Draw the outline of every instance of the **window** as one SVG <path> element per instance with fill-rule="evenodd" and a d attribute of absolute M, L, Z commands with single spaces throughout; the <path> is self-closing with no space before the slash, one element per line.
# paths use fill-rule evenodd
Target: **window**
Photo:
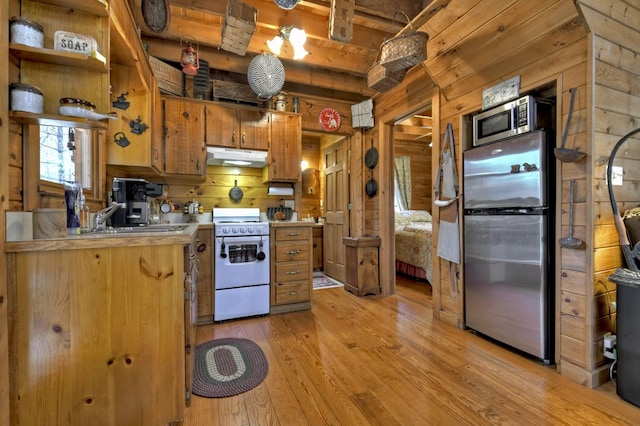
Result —
<path fill-rule="evenodd" d="M 88 129 L 74 128 L 60 126 L 40 125 L 40 179 L 54 183 L 64 184 L 64 182 L 79 182 L 84 190 L 91 190 L 93 185 L 92 167 L 93 161 L 92 131 Z"/>

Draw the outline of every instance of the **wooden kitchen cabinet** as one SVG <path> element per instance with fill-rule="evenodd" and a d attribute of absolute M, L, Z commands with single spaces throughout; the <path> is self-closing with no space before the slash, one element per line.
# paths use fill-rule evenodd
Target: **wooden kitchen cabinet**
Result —
<path fill-rule="evenodd" d="M 13 392 L 9 395 L 14 424 L 36 425 L 72 424 L 83 425 L 162 425 L 183 420 L 185 407 L 184 244 L 132 245 L 124 244 L 97 246 L 95 240 L 56 245 L 56 249 L 43 245 L 42 249 L 7 253 L 8 270 L 10 325 L 10 370 L 12 374 Z"/>
<path fill-rule="evenodd" d="M 203 181 L 206 177 L 206 149 L 204 132 L 205 118 L 204 106 L 200 103 L 174 98 L 164 98 L 163 103 L 164 153 L 164 175 L 173 177 L 186 176 L 195 177 Z"/>
<path fill-rule="evenodd" d="M 164 170 L 163 126 L 162 117 L 162 102 L 158 85 L 141 43 L 126 2 L 112 2 L 110 6 L 111 14 L 111 98 L 108 110 L 117 112 L 118 120 L 109 121 L 110 135 L 107 145 L 107 171 L 114 176 L 146 178 L 153 181 L 163 176 Z M 129 105 L 126 109 L 114 108 L 111 102 L 118 100 L 121 95 Z M 129 142 L 128 146 L 122 146 L 115 142 L 124 135 Z M 133 132 L 132 123 L 136 124 L 141 131 Z"/>
<path fill-rule="evenodd" d="M 313 230 L 313 271 L 319 271 L 323 270 L 323 258 L 324 260 L 323 251 L 324 247 L 323 240 L 323 225 L 316 225 L 312 228 Z"/>
<path fill-rule="evenodd" d="M 28 124 L 38 123 L 79 127 L 107 128 L 106 122 L 77 117 L 64 116 L 59 113 L 59 98 L 77 98 L 89 101 L 96 105 L 96 111 L 109 111 L 109 16 L 107 5 L 96 0 L 84 2 L 79 0 L 43 1 L 22 0 L 20 10 L 21 16 L 40 24 L 44 31 L 44 47 L 40 48 L 13 43 L 9 43 L 9 55 L 20 63 L 19 82 L 35 86 L 43 92 L 43 114 L 25 113 L 17 113 L 9 116 L 16 121 Z M 104 62 L 81 54 L 54 50 L 54 33 L 61 29 L 90 36 L 96 40 L 98 51 L 107 58 Z"/>
<path fill-rule="evenodd" d="M 380 241 L 379 237 L 344 237 L 343 240 L 346 250 L 346 280 L 344 288 L 357 296 L 361 296 L 380 293 L 379 270 L 379 251 Z"/>
<path fill-rule="evenodd" d="M 213 261 L 214 263 L 213 252 L 214 243 L 213 236 L 213 228 L 205 229 L 201 224 L 196 236 L 196 253 L 199 265 L 198 286 L 198 324 L 209 324 L 214 322 L 213 315 L 214 304 Z"/>
<path fill-rule="evenodd" d="M 301 169 L 300 164 L 302 153 L 302 147 L 301 116 L 298 114 L 279 112 L 271 112 L 271 129 L 269 147 L 268 163 L 264 170 L 264 175 L 263 180 L 266 182 L 297 182 L 301 180 Z"/>
<path fill-rule="evenodd" d="M 206 106 L 206 145 L 232 148 L 265 150 L 269 149 L 270 117 L 269 111 L 263 109 L 218 103 L 209 102 Z"/>
<path fill-rule="evenodd" d="M 311 308 L 312 284 L 312 233 L 310 225 L 287 224 L 280 226 L 273 224 L 270 233 L 271 267 L 271 313 L 274 314 Z"/>
<path fill-rule="evenodd" d="M 149 84 L 150 91 L 145 90 L 141 83 L 140 75 L 138 69 L 132 66 L 113 63 L 111 75 L 113 95 L 117 97 L 125 94 L 126 101 L 131 105 L 125 110 L 118 110 L 119 119 L 109 123 L 111 139 L 107 145 L 107 165 L 114 170 L 112 174 L 122 176 L 159 177 L 163 172 L 162 131 L 162 112 L 157 84 L 154 79 L 150 79 Z M 140 133 L 134 133 L 131 126 L 131 122 L 138 123 L 145 130 Z M 115 142 L 124 136 L 130 144 L 124 146 Z"/>
<path fill-rule="evenodd" d="M 185 387 L 186 391 L 185 400 L 185 406 L 190 407 L 193 378 L 193 370 L 195 363 L 195 351 L 197 344 L 196 327 L 199 313 L 198 308 L 198 304 L 199 292 L 198 288 L 200 277 L 198 250 L 199 244 L 198 237 L 198 233 L 196 233 L 190 243 L 184 246 L 184 304 L 185 352 Z"/>

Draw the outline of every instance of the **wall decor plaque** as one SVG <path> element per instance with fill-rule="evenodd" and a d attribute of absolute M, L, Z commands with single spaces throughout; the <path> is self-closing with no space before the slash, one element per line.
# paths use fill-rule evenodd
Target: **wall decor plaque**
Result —
<path fill-rule="evenodd" d="M 341 117 L 338 111 L 330 107 L 326 107 L 320 111 L 318 118 L 319 123 L 324 131 L 332 132 L 338 130 L 341 124 Z"/>
<path fill-rule="evenodd" d="M 520 89 L 520 76 L 518 75 L 489 88 L 485 89 L 483 92 L 482 107 L 483 111 L 494 106 L 502 104 L 519 97 Z"/>
<path fill-rule="evenodd" d="M 76 53 L 82 54 L 87 56 L 91 55 L 91 51 L 97 51 L 97 43 L 95 38 L 87 35 L 64 31 L 56 31 L 54 34 L 54 50 Z"/>

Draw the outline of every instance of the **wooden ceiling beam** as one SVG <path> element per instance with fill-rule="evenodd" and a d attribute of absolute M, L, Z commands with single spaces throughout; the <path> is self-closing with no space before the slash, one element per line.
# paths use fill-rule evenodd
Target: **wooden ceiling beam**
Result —
<path fill-rule="evenodd" d="M 355 75 L 359 74 L 361 78 L 366 74 L 370 66 L 375 62 L 377 51 L 363 50 L 359 52 L 333 49 L 308 42 L 305 47 L 309 53 L 301 62 L 309 66 L 333 70 L 348 70 Z M 177 41 L 186 36 L 193 36 L 197 41 L 201 50 L 204 46 L 216 49 L 221 45 L 222 24 L 205 22 L 173 15 L 168 29 L 161 38 Z M 274 36 L 270 34 L 266 35 L 260 31 L 256 31 L 250 41 L 248 51 L 253 53 L 268 52 L 267 41 Z M 279 58 L 284 59 L 293 59 L 293 50 L 289 44 L 285 43 Z M 228 54 L 232 56 L 239 56 L 234 54 Z"/>
<path fill-rule="evenodd" d="M 283 60 L 286 78 L 285 83 L 286 90 L 298 92 L 308 91 L 324 95 L 326 97 L 333 97 L 355 103 L 368 98 L 375 94 L 367 85 L 364 79 L 353 75 L 334 71 L 318 69 L 306 66 L 298 61 L 291 61 Z M 250 55 L 243 56 L 231 55 L 220 49 L 201 46 L 199 55 L 209 63 L 210 68 L 241 75 L 246 75 L 250 62 L 254 56 Z M 143 42 L 147 44 L 149 55 L 172 62 L 179 62 L 181 50 L 178 42 L 151 37 L 143 36 Z"/>
<path fill-rule="evenodd" d="M 310 10 L 300 7 L 285 11 L 277 6 L 273 1 L 259 0 L 243 0 L 244 3 L 252 5 L 258 10 L 257 21 L 257 26 L 274 30 L 272 37 L 276 35 L 280 27 L 287 25 L 292 25 L 304 29 L 310 39 L 328 39 L 328 30 L 329 8 L 324 6 L 322 16 L 326 19 L 318 19 L 319 15 Z M 354 24 L 354 36 L 349 45 L 372 49 L 377 49 L 384 39 L 389 37 L 392 30 L 390 21 L 385 27 L 379 24 L 367 25 L 368 21 L 355 19 Z M 196 11 L 211 16 L 212 21 L 222 23 L 225 15 L 226 1 L 212 2 L 180 0 L 171 0 L 172 17 L 182 15 L 191 11 Z M 142 0 L 130 0 L 138 3 Z M 162 37 L 162 33 L 157 35 Z"/>

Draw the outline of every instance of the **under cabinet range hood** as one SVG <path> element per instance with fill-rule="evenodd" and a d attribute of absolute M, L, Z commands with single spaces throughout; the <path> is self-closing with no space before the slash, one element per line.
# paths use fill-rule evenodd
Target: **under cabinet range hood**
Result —
<path fill-rule="evenodd" d="M 267 157 L 268 153 L 266 151 L 248 150 L 228 148 L 211 147 L 207 147 L 207 165 L 218 165 L 242 167 L 246 167 L 263 168 L 267 163 Z"/>

